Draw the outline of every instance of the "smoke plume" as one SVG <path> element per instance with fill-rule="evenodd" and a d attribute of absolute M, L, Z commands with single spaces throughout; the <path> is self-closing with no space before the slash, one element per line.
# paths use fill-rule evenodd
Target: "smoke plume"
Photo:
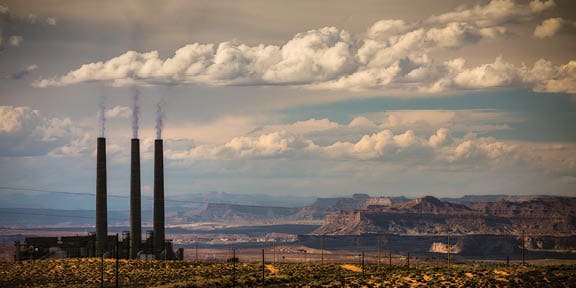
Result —
<path fill-rule="evenodd" d="M 133 89 L 132 100 L 132 134 L 134 139 L 138 139 L 139 121 L 139 112 L 140 114 L 139 99 L 140 91 L 137 89 Z"/>
<path fill-rule="evenodd" d="M 105 96 L 103 95 L 100 96 L 99 109 L 98 117 L 99 119 L 99 137 L 104 137 L 105 133 L 105 125 L 106 119 L 105 112 L 106 114 Z"/>
<path fill-rule="evenodd" d="M 156 139 L 162 139 L 162 135 L 163 123 L 165 115 L 164 107 L 165 103 L 166 102 L 162 99 L 157 103 L 156 110 Z"/>

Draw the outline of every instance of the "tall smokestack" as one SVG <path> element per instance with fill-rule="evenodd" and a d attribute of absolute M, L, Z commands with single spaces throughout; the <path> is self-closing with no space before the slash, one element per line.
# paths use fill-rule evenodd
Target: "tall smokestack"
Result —
<path fill-rule="evenodd" d="M 139 139 L 131 139 L 131 173 L 130 196 L 130 258 L 134 259 L 137 258 L 137 254 L 141 249 L 141 191 L 140 166 Z"/>
<path fill-rule="evenodd" d="M 158 257 L 160 257 L 165 245 L 165 235 L 164 204 L 164 186 L 163 163 L 163 143 L 162 139 L 155 139 L 154 162 L 154 216 L 153 223 L 154 237 L 153 241 L 154 249 L 156 250 L 154 254 Z"/>
<path fill-rule="evenodd" d="M 107 251 L 107 233 L 108 235 L 107 226 L 107 186 L 106 163 L 106 142 L 104 137 L 99 137 L 97 140 L 97 164 L 96 187 L 96 248 L 98 257 Z"/>

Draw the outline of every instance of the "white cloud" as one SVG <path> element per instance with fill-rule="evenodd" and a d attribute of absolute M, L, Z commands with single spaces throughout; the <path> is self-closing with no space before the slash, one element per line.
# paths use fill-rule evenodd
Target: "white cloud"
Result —
<path fill-rule="evenodd" d="M 469 133 L 483 133 L 493 131 L 506 130 L 510 129 L 508 124 L 522 122 L 523 118 L 513 113 L 481 109 L 466 109 L 462 110 L 400 110 L 388 111 L 381 113 L 376 113 L 369 116 L 380 124 L 380 129 L 388 129 L 394 131 L 399 131 L 412 130 L 419 133 L 432 133 L 440 127 L 448 128 L 451 131 Z"/>
<path fill-rule="evenodd" d="M 408 23 L 402 20 L 382 20 L 375 23 L 363 34 L 353 35 L 349 32 L 332 27 L 328 27 L 299 33 L 282 45 L 259 45 L 249 46 L 236 41 L 204 44 L 196 43 L 185 46 L 177 50 L 172 57 L 161 59 L 157 51 L 143 52 L 130 51 L 105 61 L 86 64 L 60 77 L 42 79 L 32 84 L 39 87 L 62 86 L 91 81 L 102 81 L 117 86 L 140 84 L 146 85 L 202 84 L 207 85 L 284 85 L 315 89 L 391 91 L 411 96 L 455 90 L 481 89 L 495 87 L 527 87 L 539 91 L 560 91 L 570 93 L 570 72 L 550 74 L 553 78 L 541 79 L 537 82 L 527 81 L 526 67 L 514 65 L 497 56 L 493 63 L 480 64 L 468 68 L 466 59 L 458 57 L 441 62 L 432 57 L 436 52 L 448 49 L 453 50 L 487 39 L 498 38 L 508 33 L 507 25 L 535 20 L 541 13 L 554 7 L 555 2 L 535 0 L 529 3 L 517 3 L 511 0 L 494 0 L 489 2 L 432 17 L 422 22 Z M 541 28 L 537 35 L 549 35 L 553 30 Z M 563 70 L 565 66 L 555 66 L 550 69 L 557 71 Z"/>
<path fill-rule="evenodd" d="M 293 135 L 285 131 L 279 131 L 270 133 L 253 136 L 244 136 L 236 137 L 221 145 L 200 145 L 189 150 L 179 151 L 167 151 L 168 158 L 176 160 L 194 160 L 198 159 L 225 160 L 251 158 L 256 158 L 285 157 L 297 150 L 308 145 L 295 135 Z"/>
<path fill-rule="evenodd" d="M 531 20 L 537 15 L 554 7 L 556 3 L 552 0 L 543 1 L 537 0 L 533 0 L 527 5 L 519 4 L 512 0 L 491 0 L 488 4 L 484 5 L 479 4 L 473 7 L 461 9 L 436 16 L 429 17 L 428 21 L 434 23 L 441 23 L 460 22 L 473 23 L 481 27 L 490 27 L 497 26 L 509 23 L 525 22 Z"/>
<path fill-rule="evenodd" d="M 57 25 L 57 19 L 53 17 L 47 17 L 45 21 L 47 22 L 45 23 L 51 26 L 53 26 Z"/>
<path fill-rule="evenodd" d="M 312 118 L 307 120 L 299 121 L 290 124 L 274 125 L 267 125 L 257 130 L 258 132 L 262 133 L 266 133 L 276 131 L 285 131 L 292 134 L 299 135 L 303 135 L 308 134 L 313 132 L 317 132 L 329 130 L 338 128 L 341 126 L 337 123 L 333 122 L 328 119 L 318 119 Z"/>
<path fill-rule="evenodd" d="M 55 148 L 68 142 L 78 130 L 69 118 L 52 118 L 42 115 L 38 110 L 34 110 L 28 107 L 0 106 L 0 153 L 4 156 L 22 156 L 43 155 Z"/>
<path fill-rule="evenodd" d="M 493 138 L 485 137 L 477 138 L 473 135 L 462 138 L 458 138 L 451 136 L 448 129 L 441 128 L 428 138 L 417 135 L 411 130 L 396 134 L 390 130 L 383 130 L 379 132 L 362 136 L 357 142 L 337 142 L 331 145 L 323 146 L 312 145 L 307 149 L 315 152 L 319 155 L 333 159 L 345 159 L 368 160 L 391 161 L 397 163 L 409 163 L 432 167 L 439 165 L 450 165 L 454 164 L 471 165 L 477 165 L 490 162 L 495 163 L 505 162 L 515 157 L 516 146 L 501 142 Z"/>
<path fill-rule="evenodd" d="M 428 142 L 430 146 L 435 148 L 439 147 L 443 145 L 448 141 L 449 141 L 450 136 L 449 135 L 449 130 L 445 128 L 439 128 L 436 133 L 429 138 Z"/>
<path fill-rule="evenodd" d="M 21 36 L 16 35 L 14 36 L 10 36 L 8 40 L 8 45 L 12 46 L 13 47 L 20 47 L 24 40 L 25 39 Z"/>
<path fill-rule="evenodd" d="M 363 116 L 357 116 L 359 117 L 355 117 L 353 120 L 352 119 L 348 125 L 348 127 L 355 128 L 365 128 L 372 129 L 377 127 L 377 126 L 374 122 L 367 118 Z"/>
<path fill-rule="evenodd" d="M 7 14 L 9 13 L 9 9 L 8 7 L 1 4 L 0 5 L 0 14 Z"/>
<path fill-rule="evenodd" d="M 538 92 L 565 93 L 576 94 L 576 61 L 571 61 L 565 65 L 555 66 L 549 61 L 541 59 L 535 63 L 531 69 L 525 68 L 521 69 L 521 76 L 524 82 L 531 83 L 534 85 L 534 90 Z"/>
<path fill-rule="evenodd" d="M 132 115 L 132 111 L 130 107 L 124 106 L 115 106 L 113 107 L 105 110 L 105 116 L 108 120 L 108 118 L 118 118 L 127 119 L 131 117 Z"/>
<path fill-rule="evenodd" d="M 564 20 L 563 19 L 558 17 L 559 18 L 552 18 L 544 20 L 541 24 L 536 27 L 534 31 L 533 36 L 537 38 L 542 39 L 551 37 L 555 35 L 560 31 L 564 24 Z"/>
<path fill-rule="evenodd" d="M 39 17 L 35 14 L 30 13 L 29 15 L 28 13 L 27 22 L 30 24 L 36 24 L 38 18 Z"/>

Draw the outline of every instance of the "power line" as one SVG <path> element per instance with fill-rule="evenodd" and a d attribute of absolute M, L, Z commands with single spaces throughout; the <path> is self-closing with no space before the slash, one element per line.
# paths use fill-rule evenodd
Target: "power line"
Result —
<path fill-rule="evenodd" d="M 251 208 L 269 208 L 288 209 L 292 209 L 296 207 L 276 206 L 269 206 L 249 204 L 245 204 L 226 202 L 217 202 L 203 201 L 185 200 L 169 199 L 165 199 L 166 202 L 186 203 L 195 204 L 202 204 L 225 205 L 233 205 L 246 207 Z M 38 192 L 45 193 L 60 194 L 72 196 L 89 196 L 94 197 L 97 195 L 94 193 L 61 191 L 31 188 L 11 187 L 4 186 L 0 186 L 0 190 L 12 190 L 17 191 Z M 118 198 L 129 199 L 129 196 L 125 195 L 108 194 L 107 196 L 113 198 Z M 147 197 L 142 197 L 142 200 L 153 201 L 153 198 Z"/>
<path fill-rule="evenodd" d="M 72 218 L 70 217 L 78 218 L 91 219 L 95 219 L 95 217 L 86 216 L 78 215 L 74 215 L 54 214 L 41 213 L 33 212 L 26 212 L 8 211 L 4 211 L 0 210 L 0 214 L 8 214 L 25 215 L 44 216 L 55 217 Z"/>

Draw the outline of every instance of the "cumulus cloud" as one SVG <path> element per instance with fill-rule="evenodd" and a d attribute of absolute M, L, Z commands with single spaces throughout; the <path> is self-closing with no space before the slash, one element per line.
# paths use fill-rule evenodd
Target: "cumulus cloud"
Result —
<path fill-rule="evenodd" d="M 473 23 L 481 27 L 490 27 L 497 26 L 509 23 L 519 23 L 529 21 L 539 14 L 554 7 L 556 3 L 552 0 L 543 0 L 545 1 L 535 0 L 531 1 L 528 5 L 524 5 L 511 0 L 491 0 L 488 4 L 484 5 L 479 4 L 468 8 L 465 7 L 459 10 L 450 12 L 435 16 L 430 17 L 427 21 L 434 23 L 441 23 L 460 22 Z"/>
<path fill-rule="evenodd" d="M 25 156 L 44 155 L 53 149 L 68 142 L 76 132 L 76 128 L 69 118 L 52 118 L 42 115 L 38 110 L 34 110 L 28 107 L 0 106 L 0 154 L 3 156 Z"/>
<path fill-rule="evenodd" d="M 119 118 L 126 119 L 130 118 L 132 114 L 132 110 L 130 107 L 124 106 L 115 106 L 111 108 L 110 108 L 105 111 L 105 115 L 106 119 L 113 118 Z"/>
<path fill-rule="evenodd" d="M 555 66 L 549 61 L 541 59 L 535 63 L 531 69 L 524 67 L 521 70 L 521 76 L 524 82 L 533 83 L 535 91 L 539 92 L 562 93 L 576 94 L 576 61 L 571 61 L 565 65 Z"/>
<path fill-rule="evenodd" d="M 45 21 L 46 23 L 47 24 L 51 26 L 53 26 L 57 25 L 57 19 L 52 17 L 47 17 Z"/>
<path fill-rule="evenodd" d="M 559 18 L 552 18 L 544 20 L 541 24 L 536 27 L 534 31 L 533 36 L 537 38 L 542 39 L 551 37 L 555 35 L 560 31 L 564 24 L 564 20 L 563 19 L 558 17 Z"/>
<path fill-rule="evenodd" d="M 481 163 L 497 163 L 515 158 L 516 146 L 497 141 L 493 138 L 470 135 L 460 138 L 452 136 L 449 129 L 439 128 L 431 134 L 418 134 L 411 130 L 396 133 L 391 130 L 384 129 L 377 132 L 363 135 L 352 141 L 336 141 L 328 144 L 320 145 L 304 135 L 297 135 L 284 131 L 278 131 L 251 136 L 239 136 L 219 145 L 209 144 L 188 146 L 182 149 L 178 149 L 173 146 L 166 153 L 168 159 L 179 161 L 210 160 L 231 160 L 273 158 L 343 160 L 366 161 L 384 161 L 394 163 L 409 163 L 433 167 L 435 165 L 475 165 Z"/>
<path fill-rule="evenodd" d="M 311 133 L 329 130 L 339 128 L 340 126 L 339 124 L 325 118 L 323 119 L 318 119 L 312 118 L 307 120 L 299 121 L 290 124 L 274 125 L 267 125 L 256 130 L 261 133 L 271 132 L 276 131 L 285 131 L 292 134 L 299 135 L 303 135 Z"/>
<path fill-rule="evenodd" d="M 277 131 L 271 133 L 254 136 L 244 136 L 236 137 L 221 145 L 201 145 L 186 151 L 175 151 L 171 150 L 167 153 L 169 158 L 178 160 L 195 159 L 228 160 L 233 159 L 256 158 L 285 157 L 305 146 L 310 145 L 298 137 L 285 131 Z"/>
<path fill-rule="evenodd" d="M 14 47 L 20 47 L 24 40 L 25 39 L 21 36 L 16 35 L 14 36 L 10 36 L 8 40 L 8 45 Z"/>
<path fill-rule="evenodd" d="M 42 79 L 32 84 L 39 87 L 60 86 L 93 81 L 103 81 L 115 86 L 134 85 L 163 85 L 186 84 L 219 85 L 282 85 L 303 87 L 311 89 L 360 90 L 385 90 L 416 94 L 507 86 L 534 88 L 539 91 L 557 91 L 568 92 L 571 84 L 570 72 L 550 74 L 553 78 L 527 82 L 526 67 L 513 65 L 498 56 L 493 62 L 470 67 L 464 58 L 457 57 L 441 62 L 431 57 L 436 51 L 453 50 L 488 39 L 501 37 L 508 33 L 507 24 L 535 21 L 541 14 L 556 6 L 552 0 L 523 3 L 507 0 L 493 0 L 487 3 L 461 9 L 432 17 L 424 21 L 412 23 L 394 19 L 377 21 L 364 33 L 355 35 L 331 26 L 299 33 L 282 45 L 261 45 L 250 46 L 234 41 L 218 43 L 193 43 L 177 49 L 172 57 L 161 58 L 157 51 L 144 52 L 130 51 L 109 60 L 85 64 L 61 76 Z M 554 21 L 545 24 L 538 35 L 549 35 Z M 561 65 L 550 68 L 555 71 L 566 70 Z M 549 88 L 540 88 L 549 85 L 542 83 L 552 80 Z"/>
<path fill-rule="evenodd" d="M 7 14 L 9 13 L 9 9 L 8 7 L 1 4 L 0 5 L 0 14 Z"/>

